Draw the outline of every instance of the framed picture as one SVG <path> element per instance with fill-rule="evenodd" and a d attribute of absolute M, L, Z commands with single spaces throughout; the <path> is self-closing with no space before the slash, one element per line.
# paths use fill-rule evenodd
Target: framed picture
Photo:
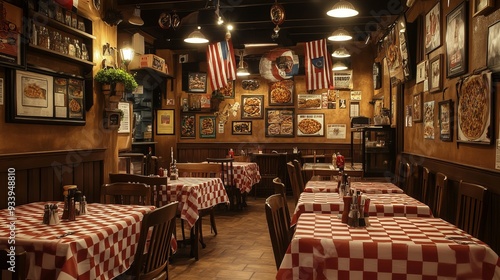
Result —
<path fill-rule="evenodd" d="M 346 139 L 346 125 L 344 124 L 327 124 L 327 139 Z"/>
<path fill-rule="evenodd" d="M 227 86 L 217 90 L 224 98 L 225 99 L 234 99 L 235 97 L 235 87 L 236 81 L 230 80 L 229 80 Z"/>
<path fill-rule="evenodd" d="M 351 101 L 350 104 L 350 117 L 358 117 L 359 115 L 360 107 L 360 103 L 357 101 Z"/>
<path fill-rule="evenodd" d="M 472 6 L 473 12 L 472 10 L 473 17 L 475 17 L 484 14 L 489 11 L 495 8 L 495 0 L 472 0 Z"/>
<path fill-rule="evenodd" d="M 159 135 L 175 135 L 175 111 L 172 109 L 159 109 L 161 110 L 157 110 L 156 125 L 157 123 L 156 130 L 156 134 Z"/>
<path fill-rule="evenodd" d="M 120 122 L 120 125 L 118 129 L 118 133 L 125 133 L 127 134 L 131 132 L 130 123 L 130 103 L 126 102 L 119 102 L 118 105 L 118 109 L 121 110 L 122 114 L 122 118 Z"/>
<path fill-rule="evenodd" d="M 298 97 L 298 109 L 321 109 L 322 107 L 322 95 L 320 94 L 299 94 Z"/>
<path fill-rule="evenodd" d="M 457 85 L 458 93 L 457 126 L 457 141 L 462 142 L 482 144 L 492 144 L 493 132 L 492 117 L 494 114 L 494 107 L 492 107 L 492 73 L 489 71 L 484 73 L 469 76 L 461 82 L 461 84 Z"/>
<path fill-rule="evenodd" d="M 266 109 L 265 116 L 265 129 L 266 127 L 265 136 L 268 137 L 294 137 L 294 111 L 293 107 L 288 109 Z"/>
<path fill-rule="evenodd" d="M 9 3 L 5 1 L 2 1 L 2 9 L 1 13 L 5 18 L 2 17 L 2 24 L 5 28 L 0 34 L 0 41 L 9 43 L 3 43 L 0 49 L 0 66 L 5 66 L 20 69 L 25 69 L 26 64 L 25 57 L 25 43 L 23 42 L 27 36 L 23 32 L 29 29 L 23 28 L 23 19 L 27 19 L 29 17 L 24 16 L 22 8 Z"/>
<path fill-rule="evenodd" d="M 262 95 L 242 95 L 241 98 L 241 104 L 242 108 L 241 113 L 241 118 L 244 119 L 256 119 L 263 118 L 263 112 L 264 96 Z"/>
<path fill-rule="evenodd" d="M 195 92 L 201 93 L 205 93 L 207 88 L 207 75 L 206 73 L 198 72 L 192 72 L 188 73 L 188 92 L 192 92 L 197 93 Z"/>
<path fill-rule="evenodd" d="M 195 138 L 196 136 L 196 116 L 193 114 L 181 114 L 180 129 L 180 138 Z"/>
<path fill-rule="evenodd" d="M 487 67 L 494 72 L 500 71 L 500 21 L 499 21 L 489 26 L 488 31 L 488 38 L 487 59 Z"/>
<path fill-rule="evenodd" d="M 466 23 L 468 16 L 465 2 L 463 2 L 447 15 L 446 25 L 446 62 L 447 60 L 446 69 L 447 77 L 454 77 L 466 73 L 467 69 L 467 36 Z"/>
<path fill-rule="evenodd" d="M 422 99 L 423 95 L 421 91 L 420 93 L 413 94 L 413 103 L 412 101 L 413 109 L 412 115 L 413 122 L 422 122 L 423 120 L 422 115 L 423 105 L 423 101 Z"/>
<path fill-rule="evenodd" d="M 64 124 L 81 125 L 85 125 L 85 117 L 84 80 L 55 74 L 37 70 L 24 71 L 20 70 L 11 69 L 6 72 L 6 88 L 10 89 L 14 94 L 8 96 L 7 121 L 12 122 L 37 123 Z"/>
<path fill-rule="evenodd" d="M 425 53 L 429 53 L 441 45 L 441 25 L 440 27 L 441 19 L 441 15 L 440 0 L 425 16 L 425 38 L 424 42 L 425 46 Z"/>
<path fill-rule="evenodd" d="M 297 114 L 297 136 L 324 136 L 324 114 Z"/>
<path fill-rule="evenodd" d="M 232 121 L 232 134 L 235 135 L 251 135 L 252 133 L 252 121 Z"/>
<path fill-rule="evenodd" d="M 362 97 L 362 92 L 360 91 L 351 91 L 350 93 L 351 97 L 351 100 L 356 101 L 361 101 Z"/>
<path fill-rule="evenodd" d="M 424 139 L 434 139 L 435 135 L 434 122 L 434 107 L 435 101 L 429 101 L 424 103 L 424 109 L 423 113 L 424 119 Z"/>
<path fill-rule="evenodd" d="M 215 138 L 216 136 L 216 117 L 214 116 L 200 116 L 199 121 L 200 121 L 199 128 L 199 132 L 200 138 Z"/>
<path fill-rule="evenodd" d="M 260 81 L 256 79 L 249 79 L 247 80 L 242 80 L 241 84 L 243 90 L 253 91 L 259 88 L 260 86 Z"/>
<path fill-rule="evenodd" d="M 442 80 L 442 57 L 441 53 L 430 60 L 429 65 L 429 73 L 430 77 L 429 82 L 429 92 L 437 92 L 441 90 Z"/>
<path fill-rule="evenodd" d="M 269 105 L 293 105 L 293 100 L 294 80 L 283 80 L 276 82 L 269 84 Z"/>
<path fill-rule="evenodd" d="M 426 80 L 428 76 L 428 60 L 425 60 L 417 64 L 416 77 L 416 82 L 417 84 L 422 82 Z"/>
<path fill-rule="evenodd" d="M 453 106 L 453 102 L 450 98 L 449 100 L 441 101 L 438 104 L 439 112 L 439 116 L 438 123 L 439 121 L 440 140 L 450 142 L 453 140 L 453 121 L 454 113 Z"/>

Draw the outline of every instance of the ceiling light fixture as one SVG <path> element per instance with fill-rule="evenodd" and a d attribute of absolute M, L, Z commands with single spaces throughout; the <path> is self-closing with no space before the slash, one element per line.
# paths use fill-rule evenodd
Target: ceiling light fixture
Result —
<path fill-rule="evenodd" d="M 129 18 L 129 23 L 133 25 L 141 26 L 144 25 L 144 22 L 141 17 L 141 11 L 139 6 L 135 6 L 137 7 L 134 9 L 133 15 Z"/>
<path fill-rule="evenodd" d="M 332 68 L 333 71 L 337 71 L 344 70 L 348 69 L 348 68 L 345 64 L 340 61 L 339 61 L 335 63 Z"/>
<path fill-rule="evenodd" d="M 359 13 L 350 2 L 343 0 L 341 0 L 335 4 L 327 13 L 328 16 L 339 18 L 343 18 L 352 17 L 358 15 Z"/>
<path fill-rule="evenodd" d="M 243 55 L 243 51 L 240 51 L 240 56 L 239 65 L 237 69 L 237 76 L 249 76 L 250 74 L 250 72 L 248 70 L 248 65 L 244 62 Z"/>
<path fill-rule="evenodd" d="M 349 52 L 343 47 L 339 47 L 341 48 L 336 49 L 332 54 L 333 57 L 340 58 L 344 58 L 349 57 L 351 56 Z"/>
<path fill-rule="evenodd" d="M 200 30 L 201 28 L 202 27 L 198 26 L 198 29 L 190 33 L 187 38 L 184 39 L 184 42 L 196 44 L 208 43 L 209 40 L 207 39 L 206 38 Z"/>
<path fill-rule="evenodd" d="M 336 30 L 335 30 L 329 38 L 328 36 L 328 40 L 333 41 L 347 41 L 352 39 L 352 37 L 344 28 L 340 28 Z"/>

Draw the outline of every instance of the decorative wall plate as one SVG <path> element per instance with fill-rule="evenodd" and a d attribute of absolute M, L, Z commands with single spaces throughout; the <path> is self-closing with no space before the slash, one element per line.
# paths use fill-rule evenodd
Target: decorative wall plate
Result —
<path fill-rule="evenodd" d="M 159 26 L 163 29 L 169 29 L 171 26 L 171 18 L 170 14 L 166 13 L 162 13 L 159 18 L 158 22 Z"/>
<path fill-rule="evenodd" d="M 272 22 L 276 25 L 278 25 L 282 24 L 285 18 L 285 11 L 282 5 L 276 3 L 271 7 L 270 12 L 270 14 Z"/>

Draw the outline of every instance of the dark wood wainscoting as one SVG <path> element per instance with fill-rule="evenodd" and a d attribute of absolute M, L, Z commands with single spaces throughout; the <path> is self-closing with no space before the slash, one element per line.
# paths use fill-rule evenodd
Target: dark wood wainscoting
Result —
<path fill-rule="evenodd" d="M 434 187 L 434 175 L 438 172 L 445 174 L 448 178 L 449 191 L 444 200 L 442 218 L 454 224 L 456 217 L 457 200 L 458 188 L 460 180 L 482 185 L 488 189 L 488 193 L 485 204 L 486 210 L 485 224 L 479 238 L 490 245 L 497 253 L 500 253 L 500 238 L 497 237 L 500 232 L 500 223 L 498 223 L 498 217 L 500 217 L 500 171 L 478 168 L 471 166 L 462 165 L 452 162 L 445 161 L 433 158 L 423 157 L 416 155 L 404 153 L 402 159 L 412 164 L 415 163 L 420 166 L 424 166 L 430 169 L 431 175 L 430 183 L 428 192 L 433 193 Z M 431 197 L 426 203 L 430 203 L 435 198 Z"/>
<path fill-rule="evenodd" d="M 91 150 L 71 150 L 12 154 L 0 155 L 0 185 L 7 186 L 9 179 L 14 179 L 15 185 L 15 199 L 16 205 L 20 205 L 32 202 L 41 201 L 62 201 L 62 186 L 72 184 L 77 185 L 90 203 L 99 201 L 100 193 L 100 188 L 103 182 L 104 164 L 104 149 L 93 149 Z M 7 188 L 2 188 L 0 195 L 0 209 L 7 208 Z M 12 173 L 15 169 L 14 176 L 10 176 Z"/>

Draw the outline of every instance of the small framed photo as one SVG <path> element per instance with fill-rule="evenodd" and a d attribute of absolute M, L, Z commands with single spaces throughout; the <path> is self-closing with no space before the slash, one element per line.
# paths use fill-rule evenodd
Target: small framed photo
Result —
<path fill-rule="evenodd" d="M 446 62 L 447 60 L 446 69 L 447 77 L 454 77 L 466 73 L 467 69 L 467 32 L 466 28 L 468 15 L 465 2 L 463 2 L 447 15 L 446 24 Z"/>
<path fill-rule="evenodd" d="M 357 101 L 351 101 L 350 104 L 350 117 L 358 117 L 360 114 L 360 103 Z"/>
<path fill-rule="evenodd" d="M 269 105 L 293 105 L 293 100 L 294 80 L 283 80 L 276 82 L 269 84 Z"/>
<path fill-rule="evenodd" d="M 423 120 L 422 116 L 423 104 L 422 96 L 423 96 L 422 92 L 421 92 L 413 95 L 413 99 L 412 103 L 413 107 L 412 116 L 413 122 L 422 122 Z"/>
<path fill-rule="evenodd" d="M 450 98 L 449 100 L 441 101 L 438 104 L 439 113 L 438 117 L 440 136 L 441 141 L 451 142 L 453 139 L 453 123 L 454 111 L 453 102 Z"/>
<path fill-rule="evenodd" d="M 425 48 L 425 54 L 429 53 L 437 48 L 441 45 L 441 25 L 440 27 L 441 19 L 441 10 L 440 6 L 441 2 L 439 1 L 425 16 L 425 42 L 424 40 Z"/>
<path fill-rule="evenodd" d="M 488 37 L 487 58 L 487 67 L 494 72 L 500 71 L 500 21 L 498 21 L 490 26 L 489 25 L 488 32 Z"/>
<path fill-rule="evenodd" d="M 180 138 L 195 138 L 196 136 L 196 118 L 195 114 L 183 114 L 181 115 L 180 128 Z"/>
<path fill-rule="evenodd" d="M 235 135 L 251 135 L 252 133 L 252 121 L 232 121 L 232 134 Z"/>
<path fill-rule="evenodd" d="M 3 42 L 0 49 L 0 66 L 3 66 L 20 69 L 26 69 L 26 54 L 24 39 L 30 37 L 29 35 L 24 33 L 28 30 L 23 27 L 23 19 L 27 18 L 23 11 L 22 7 L 11 4 L 6 1 L 2 1 L 2 24 L 4 25 L 0 34 L 0 40 Z"/>
<path fill-rule="evenodd" d="M 156 134 L 159 135 L 174 135 L 175 133 L 175 114 L 173 109 L 160 109 L 162 110 L 157 110 L 157 122 Z"/>
<path fill-rule="evenodd" d="M 485 14 L 486 13 L 494 8 L 495 8 L 495 0 L 473 0 L 472 6 L 473 12 L 472 10 L 473 17 L 474 17 Z"/>
<path fill-rule="evenodd" d="M 429 84 L 429 92 L 437 92 L 441 90 L 442 82 L 442 57 L 441 53 L 430 60 L 429 65 L 429 77 L 430 75 Z"/>
<path fill-rule="evenodd" d="M 293 107 L 288 109 L 266 109 L 265 116 L 265 124 L 266 128 L 265 135 L 267 137 L 294 137 L 294 111 Z"/>
<path fill-rule="evenodd" d="M 218 92 L 221 93 L 225 100 L 226 99 L 234 99 L 235 97 L 235 87 L 236 81 L 230 80 L 228 80 L 228 82 L 227 86 L 219 89 Z"/>
<path fill-rule="evenodd" d="M 200 122 L 199 126 L 199 130 L 200 138 L 215 138 L 216 136 L 216 117 L 214 116 L 200 116 L 199 121 Z"/>
<path fill-rule="evenodd" d="M 297 114 L 297 136 L 324 136 L 324 114 Z"/>
<path fill-rule="evenodd" d="M 416 78 L 416 82 L 417 84 L 422 82 L 426 80 L 428 76 L 428 60 L 425 60 L 417 64 Z"/>
<path fill-rule="evenodd" d="M 207 88 L 207 73 L 197 72 L 191 72 L 193 73 L 188 73 L 188 92 L 199 93 L 205 93 Z"/>
<path fill-rule="evenodd" d="M 242 105 L 241 114 L 241 118 L 244 119 L 256 119 L 263 118 L 263 108 L 264 100 L 263 102 L 264 96 L 262 95 L 242 95 L 241 98 L 241 107 Z"/>
<path fill-rule="evenodd" d="M 322 107 L 322 95 L 320 94 L 299 94 L 298 97 L 298 109 L 321 109 Z"/>

